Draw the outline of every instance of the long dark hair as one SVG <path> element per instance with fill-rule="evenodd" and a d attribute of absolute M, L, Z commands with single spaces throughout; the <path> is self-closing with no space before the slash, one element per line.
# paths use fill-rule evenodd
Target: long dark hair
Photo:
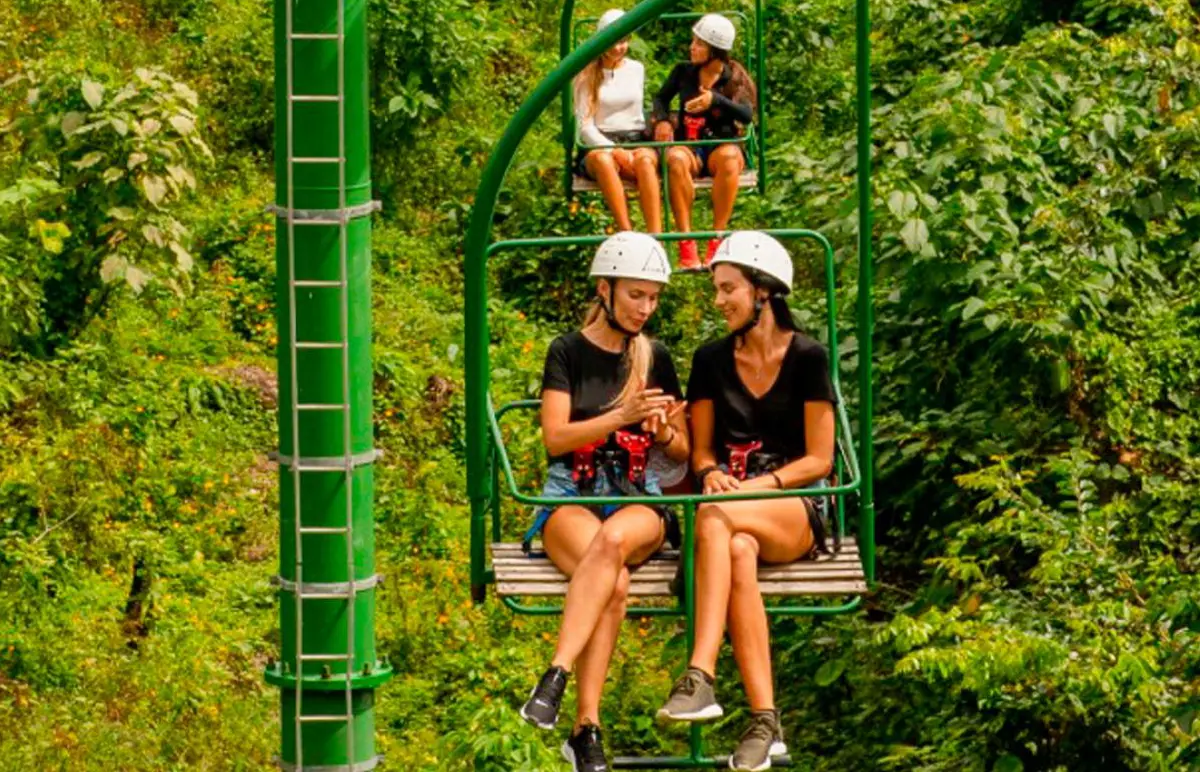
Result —
<path fill-rule="evenodd" d="M 709 45 L 711 58 L 719 59 L 730 67 L 732 74 L 722 91 L 723 95 L 735 102 L 743 102 L 748 103 L 757 110 L 758 98 L 757 88 L 753 78 L 742 64 L 732 58 L 731 52 L 716 48 Z"/>

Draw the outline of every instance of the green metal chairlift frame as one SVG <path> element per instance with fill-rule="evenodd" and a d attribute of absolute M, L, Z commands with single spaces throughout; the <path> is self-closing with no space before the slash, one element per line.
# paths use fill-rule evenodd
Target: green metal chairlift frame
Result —
<path fill-rule="evenodd" d="M 741 23 L 744 56 L 749 70 L 753 73 L 758 94 L 755 124 L 747 125 L 745 134 L 735 139 L 717 139 L 663 142 L 651 141 L 622 144 L 627 148 L 649 147 L 660 150 L 672 146 L 713 146 L 723 144 L 743 144 L 746 148 L 748 170 L 756 174 L 754 185 L 760 193 L 765 193 L 768 179 L 766 153 L 767 118 L 766 114 L 767 86 L 765 74 L 765 28 L 763 0 L 755 0 L 752 37 L 748 16 L 741 10 L 721 11 L 723 15 L 738 19 Z M 564 149 L 563 183 L 565 196 L 569 199 L 575 194 L 574 156 L 577 149 L 596 149 L 578 142 L 573 107 L 573 78 L 568 80 L 562 91 L 561 104 L 562 141 Z M 565 60 L 580 43 L 580 28 L 589 25 L 594 25 L 599 19 L 586 18 L 572 24 L 574 0 L 565 0 L 560 25 L 560 59 Z M 663 192 L 664 218 L 670 217 L 669 181 L 665 153 L 660 154 L 660 175 Z M 669 12 L 656 17 L 660 21 L 689 21 L 704 16 L 702 12 Z"/>
<path fill-rule="evenodd" d="M 501 474 L 512 499 L 523 504 L 554 505 L 561 501 L 519 492 L 500 429 L 501 418 L 513 410 L 535 408 L 537 401 L 520 401 L 495 410 L 490 398 L 490 371 L 487 262 L 492 255 L 516 249 L 595 245 L 605 237 L 589 236 L 491 241 L 493 219 L 501 186 L 522 139 L 555 98 L 569 89 L 574 76 L 617 41 L 665 14 L 678 0 L 644 0 L 618 21 L 565 55 L 553 71 L 533 90 L 509 123 L 490 156 L 475 197 L 465 248 L 465 342 L 467 481 L 471 510 L 471 582 L 474 601 L 482 602 L 496 574 L 486 566 L 489 537 L 499 541 Z M 858 495 L 857 533 L 864 578 L 869 586 L 875 579 L 873 467 L 873 269 L 871 253 L 870 46 L 869 0 L 856 0 L 856 67 L 858 134 L 858 205 L 859 209 L 857 323 L 859 367 L 858 444 L 851 437 L 850 420 L 839 394 L 833 248 L 821 234 L 803 229 L 768 230 L 780 238 L 803 238 L 815 242 L 824 252 L 831 375 L 838 396 L 838 469 L 850 473 L 833 488 L 750 493 L 710 497 L 699 495 L 612 498 L 584 497 L 570 499 L 581 504 L 633 503 L 682 504 L 684 543 L 681 553 L 685 589 L 682 603 L 672 607 L 653 606 L 629 609 L 631 615 L 686 616 L 689 653 L 694 637 L 693 549 L 695 508 L 705 501 L 833 494 L 838 498 L 838 527 L 842 529 L 845 495 Z M 704 755 L 700 726 L 691 726 L 688 756 L 614 759 L 614 767 L 630 769 L 693 769 L 721 767 L 725 760 Z M 859 608 L 861 596 L 839 605 L 797 605 L 768 607 L 772 615 L 831 615 Z M 526 606 L 506 596 L 504 602 L 518 613 L 555 614 L 558 606 Z M 663 234 L 663 241 L 719 235 L 709 232 Z M 569 41 L 572 0 L 568 0 L 563 15 L 563 41 Z"/>

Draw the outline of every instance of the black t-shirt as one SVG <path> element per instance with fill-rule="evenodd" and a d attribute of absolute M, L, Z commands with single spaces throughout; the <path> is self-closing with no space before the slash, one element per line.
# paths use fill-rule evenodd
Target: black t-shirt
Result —
<path fill-rule="evenodd" d="M 812 401 L 836 402 L 829 374 L 828 354 L 822 344 L 796 332 L 783 360 L 776 381 L 761 398 L 752 397 L 737 373 L 734 355 L 734 337 L 730 336 L 702 346 L 694 355 L 688 387 L 688 402 L 693 405 L 702 400 L 711 400 L 714 408 L 714 450 L 719 462 L 728 462 L 727 445 L 759 441 L 763 443 L 762 452 L 782 455 L 790 461 L 806 455 L 806 443 L 804 403 Z"/>
<path fill-rule="evenodd" d="M 740 126 L 750 124 L 754 117 L 754 106 L 747 101 L 736 98 L 730 84 L 733 74 L 731 66 L 727 63 L 712 90 L 713 98 L 711 106 L 703 113 L 691 117 L 701 119 L 700 139 L 716 138 L 723 139 L 735 138 L 741 134 Z M 683 141 L 688 139 L 684 119 L 691 115 L 685 111 L 684 105 L 700 94 L 700 74 L 703 66 L 690 63 L 681 63 L 674 68 L 653 99 L 652 119 L 654 123 L 671 119 L 671 103 L 678 97 L 679 107 L 674 124 L 676 128 L 675 139 Z"/>
<path fill-rule="evenodd" d="M 576 422 L 594 418 L 612 409 L 612 400 L 620 394 L 626 378 L 624 355 L 604 350 L 593 343 L 580 331 L 574 331 L 559 337 L 552 342 L 547 353 L 544 370 L 542 389 L 567 392 L 571 398 L 570 422 Z M 659 388 L 668 394 L 682 400 L 682 390 L 668 350 L 664 344 L 653 341 L 653 357 L 646 388 Z M 569 465 L 573 463 L 572 453 L 550 459 L 552 463 L 562 461 Z M 635 424 L 624 428 L 638 431 L 639 426 Z"/>

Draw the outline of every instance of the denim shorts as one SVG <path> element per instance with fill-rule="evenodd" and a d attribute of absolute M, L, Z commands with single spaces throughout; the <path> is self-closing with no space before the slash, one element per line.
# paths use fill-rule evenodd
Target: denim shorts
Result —
<path fill-rule="evenodd" d="M 527 545 L 538 536 L 557 507 L 570 504 L 569 499 L 582 496 L 574 479 L 572 468 L 561 462 L 550 464 L 541 496 L 565 499 L 559 505 L 541 507 L 535 510 L 533 524 L 526 534 L 523 542 Z M 587 495 L 609 497 L 626 495 L 612 481 L 607 473 L 601 471 L 597 474 L 593 490 Z M 657 473 L 651 469 L 646 469 L 643 489 L 647 495 L 657 496 L 662 494 Z M 586 507 L 603 522 L 625 506 L 619 504 Z M 670 534 L 673 514 L 665 507 L 651 507 L 665 520 Z M 624 474 L 623 470 L 618 467 L 616 473 Z"/>

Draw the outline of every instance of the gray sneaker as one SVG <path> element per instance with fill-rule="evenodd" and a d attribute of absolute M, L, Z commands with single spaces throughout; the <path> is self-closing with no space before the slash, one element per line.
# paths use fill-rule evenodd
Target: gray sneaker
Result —
<path fill-rule="evenodd" d="M 720 717 L 724 714 L 721 706 L 716 702 L 713 685 L 703 672 L 695 668 L 689 668 L 674 684 L 667 702 L 658 712 L 658 718 L 679 721 L 709 721 Z"/>
<path fill-rule="evenodd" d="M 781 756 L 787 753 L 776 711 L 758 711 L 752 713 L 749 726 L 742 735 L 736 750 L 729 760 L 729 768 L 744 772 L 759 772 L 770 768 L 772 757 Z"/>

